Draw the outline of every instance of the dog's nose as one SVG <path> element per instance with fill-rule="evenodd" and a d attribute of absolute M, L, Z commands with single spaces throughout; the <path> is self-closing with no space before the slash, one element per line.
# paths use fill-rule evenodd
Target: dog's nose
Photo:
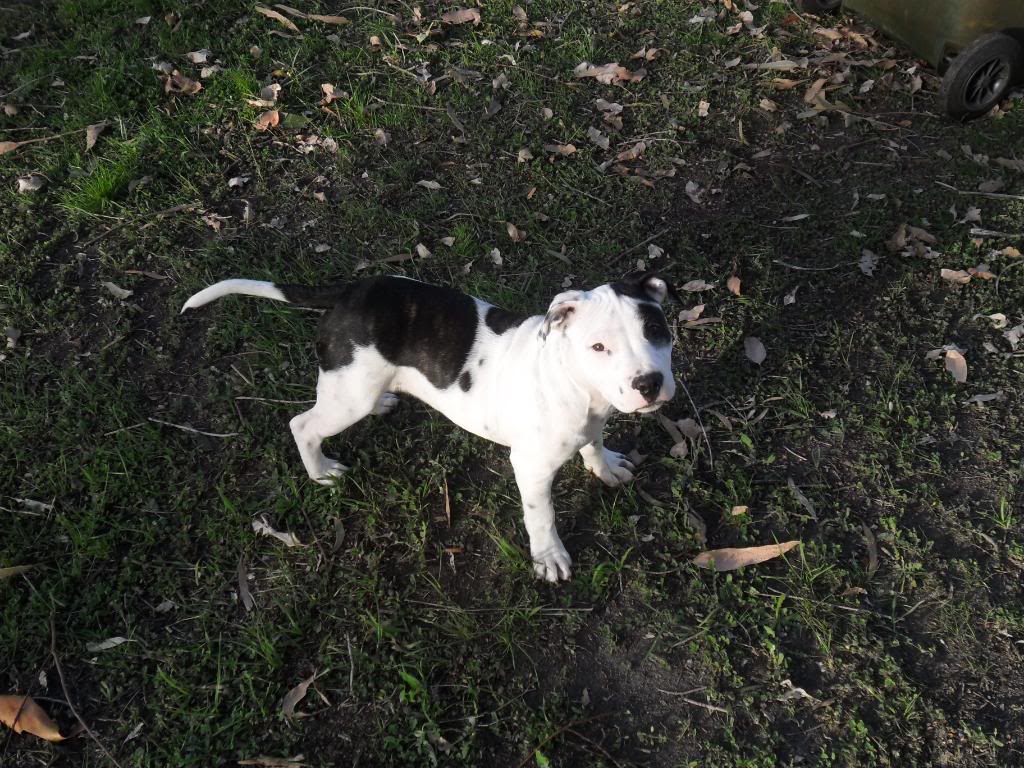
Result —
<path fill-rule="evenodd" d="M 657 397 L 660 391 L 664 378 L 662 372 L 652 372 L 635 377 L 632 381 L 632 387 L 639 392 L 647 402 L 653 402 Z"/>

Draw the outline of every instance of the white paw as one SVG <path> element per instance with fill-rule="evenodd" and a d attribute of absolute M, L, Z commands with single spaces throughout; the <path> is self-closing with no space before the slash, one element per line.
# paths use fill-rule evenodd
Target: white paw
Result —
<path fill-rule="evenodd" d="M 601 461 L 594 463 L 584 461 L 586 468 L 610 487 L 615 487 L 634 480 L 633 471 L 636 467 L 627 457 L 603 447 Z"/>
<path fill-rule="evenodd" d="M 330 485 L 350 468 L 337 461 L 325 457 L 321 460 L 318 473 L 311 478 L 322 485 Z"/>
<path fill-rule="evenodd" d="M 562 543 L 556 536 L 543 545 L 535 547 L 531 544 L 531 554 L 533 561 L 533 566 L 536 577 L 551 582 L 556 582 L 560 579 L 568 581 L 571 577 L 571 570 L 572 560 Z"/>
<path fill-rule="evenodd" d="M 382 394 L 372 410 L 372 415 L 380 416 L 389 414 L 395 409 L 399 402 L 399 399 L 394 393 L 386 392 Z"/>

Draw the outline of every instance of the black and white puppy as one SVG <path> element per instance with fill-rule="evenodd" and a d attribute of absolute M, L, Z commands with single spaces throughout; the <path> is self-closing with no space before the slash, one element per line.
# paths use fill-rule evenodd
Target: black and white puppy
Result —
<path fill-rule="evenodd" d="M 570 578 L 571 559 L 557 533 L 550 489 L 557 470 L 578 451 L 586 467 L 610 487 L 631 480 L 634 467 L 624 456 L 603 447 L 602 430 L 613 411 L 650 413 L 672 398 L 676 387 L 671 368 L 672 339 L 661 306 L 671 288 L 660 276 L 636 273 L 589 291 L 570 290 L 555 296 L 545 314 L 524 318 L 457 291 L 401 277 L 373 277 L 338 286 L 311 287 L 238 279 L 220 281 L 189 298 L 181 312 L 230 294 L 245 294 L 324 309 L 316 348 L 320 367 L 316 404 L 289 423 L 306 470 L 312 479 L 326 484 L 348 468 L 321 453 L 321 442 L 371 414 L 383 414 L 395 407 L 397 393 L 409 393 L 437 409 L 465 430 L 511 448 L 510 459 L 520 491 L 535 573 L 550 581 Z"/>

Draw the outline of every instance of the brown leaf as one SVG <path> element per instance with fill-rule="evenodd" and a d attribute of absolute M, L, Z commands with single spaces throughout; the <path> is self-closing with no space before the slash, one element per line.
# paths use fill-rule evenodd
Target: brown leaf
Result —
<path fill-rule="evenodd" d="M 791 90 L 805 81 L 802 80 L 796 80 L 784 78 L 774 78 L 772 81 L 772 86 L 775 90 L 782 91 Z"/>
<path fill-rule="evenodd" d="M 759 338 L 751 336 L 744 338 L 744 348 L 747 358 L 752 362 L 758 365 L 763 363 L 767 355 L 765 347 Z"/>
<path fill-rule="evenodd" d="M 514 224 L 511 222 L 507 222 L 506 226 L 509 236 L 514 243 L 522 242 L 526 237 L 526 232 L 520 229 Z"/>
<path fill-rule="evenodd" d="M 259 131 L 265 131 L 278 125 L 280 121 L 280 113 L 276 110 L 268 110 L 260 115 L 257 119 L 254 124 L 255 129 Z"/>
<path fill-rule="evenodd" d="M 211 51 L 207 49 L 200 49 L 202 50 L 193 51 L 185 54 L 185 58 L 193 64 L 200 65 L 208 63 L 211 59 L 213 55 Z"/>
<path fill-rule="evenodd" d="M 631 71 L 615 62 L 602 65 L 593 65 L 585 61 L 574 68 L 574 74 L 576 78 L 584 78 L 593 77 L 599 82 L 605 84 L 612 84 L 616 82 L 629 82 L 642 80 L 646 75 L 646 70 L 642 69 Z"/>
<path fill-rule="evenodd" d="M 474 8 L 459 8 L 454 10 L 444 13 L 441 18 L 443 22 L 454 25 L 459 25 L 467 23 L 472 23 L 475 27 L 481 23 L 481 16 L 479 11 Z"/>
<path fill-rule="evenodd" d="M 691 292 L 700 292 L 714 288 L 714 284 L 708 283 L 700 278 L 696 280 L 691 280 L 683 284 L 680 288 L 680 290 Z"/>
<path fill-rule="evenodd" d="M 966 383 L 968 374 L 968 369 L 966 361 L 964 357 L 960 352 L 951 349 L 946 351 L 945 356 L 945 364 L 946 370 L 950 372 L 956 382 L 961 383 Z"/>
<path fill-rule="evenodd" d="M 754 565 L 781 556 L 800 544 L 798 540 L 783 543 L 741 548 L 727 548 L 702 552 L 692 559 L 693 564 L 699 567 L 713 569 L 719 572 L 731 571 L 749 565 Z"/>
<path fill-rule="evenodd" d="M 943 268 L 940 272 L 941 278 L 950 282 L 961 284 L 965 284 L 969 283 L 971 279 L 971 275 L 969 272 L 962 270 L 953 270 Z"/>
<path fill-rule="evenodd" d="M 286 5 L 280 4 L 275 4 L 275 7 L 278 8 L 288 14 L 297 18 L 303 19 L 307 18 L 307 14 L 297 9 Z"/>
<path fill-rule="evenodd" d="M 616 161 L 623 162 L 633 161 L 641 158 L 646 150 L 647 146 L 645 142 L 639 141 L 632 147 L 619 153 L 616 157 Z"/>
<path fill-rule="evenodd" d="M 562 156 L 566 156 L 574 154 L 578 149 L 573 144 L 569 143 L 570 144 L 544 144 L 543 149 L 547 152 Z"/>
<path fill-rule="evenodd" d="M 324 94 L 324 98 L 320 100 L 319 104 L 322 106 L 328 105 L 337 99 L 342 98 L 342 94 L 336 91 L 335 86 L 329 83 L 321 83 L 321 89 Z"/>
<path fill-rule="evenodd" d="M 278 22 L 291 31 L 301 34 L 301 30 L 290 20 L 280 13 L 264 6 L 258 5 L 253 9 L 257 12 L 269 18 Z"/>
<path fill-rule="evenodd" d="M 726 282 L 726 286 L 730 292 L 737 296 L 741 296 L 741 279 L 733 274 Z"/>
<path fill-rule="evenodd" d="M 587 136 L 590 141 L 601 149 L 607 150 L 610 145 L 610 139 L 595 127 L 592 126 L 587 129 Z"/>
<path fill-rule="evenodd" d="M 732 506 L 730 516 L 737 516 L 747 514 L 748 510 L 748 506 L 744 505 Z"/>
<path fill-rule="evenodd" d="M 346 17 L 335 15 L 309 14 L 307 18 L 327 24 L 336 25 L 346 25 L 351 22 Z"/>
<path fill-rule="evenodd" d="M 313 683 L 316 678 L 316 671 L 312 675 L 287 692 L 282 701 L 281 710 L 286 717 L 296 717 L 295 708 L 302 700 L 306 696 L 309 686 Z"/>
<path fill-rule="evenodd" d="M 187 77 L 181 74 L 177 70 L 173 70 L 172 73 L 165 78 L 164 89 L 166 93 L 180 93 L 186 95 L 194 95 L 203 89 L 202 84 Z"/>
<path fill-rule="evenodd" d="M 86 152 L 90 151 L 95 145 L 99 136 L 108 126 L 108 122 L 104 121 L 99 123 L 87 126 L 86 135 Z"/>
<path fill-rule="evenodd" d="M 0 699 L 0 722 L 12 729 L 16 733 L 29 733 L 50 742 L 61 742 L 66 738 L 60 734 L 59 729 L 42 708 L 30 697 L 15 695 L 2 695 Z"/>
<path fill-rule="evenodd" d="M 994 279 L 995 275 L 991 272 L 988 264 L 982 263 L 974 267 L 970 268 L 966 271 L 973 277 L 976 277 L 980 279 L 987 280 Z"/>
<path fill-rule="evenodd" d="M 2 141 L 0 144 L 0 155 L 8 153 L 15 150 L 20 146 L 21 142 L 7 141 Z"/>
<path fill-rule="evenodd" d="M 692 322 L 697 320 L 701 315 L 705 307 L 703 303 L 690 309 L 681 311 L 678 318 L 680 322 Z"/>

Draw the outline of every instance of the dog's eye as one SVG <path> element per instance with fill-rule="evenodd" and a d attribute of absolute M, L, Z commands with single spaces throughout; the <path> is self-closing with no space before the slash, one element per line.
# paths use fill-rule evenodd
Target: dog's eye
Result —
<path fill-rule="evenodd" d="M 591 346 L 593 351 L 597 352 L 601 352 L 605 351 L 605 346 L 601 343 L 596 343 Z"/>

